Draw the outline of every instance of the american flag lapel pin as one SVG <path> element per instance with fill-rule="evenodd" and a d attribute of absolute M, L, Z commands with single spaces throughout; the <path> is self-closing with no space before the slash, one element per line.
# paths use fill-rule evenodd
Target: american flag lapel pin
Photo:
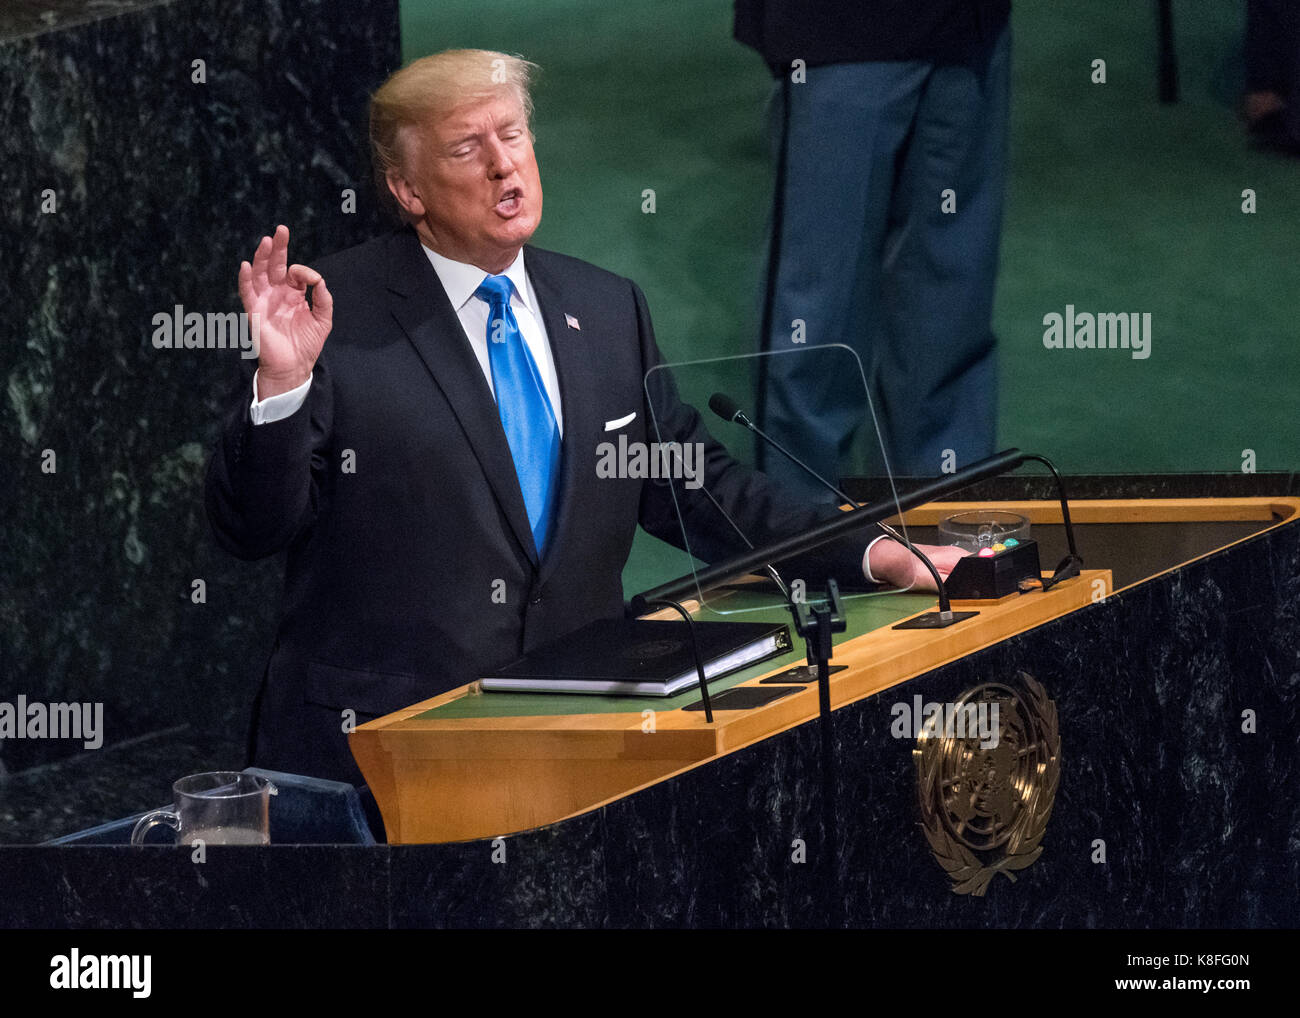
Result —
<path fill-rule="evenodd" d="M 572 329 L 580 331 L 581 329 L 579 320 L 571 314 L 565 313 L 565 320 L 568 327 Z"/>

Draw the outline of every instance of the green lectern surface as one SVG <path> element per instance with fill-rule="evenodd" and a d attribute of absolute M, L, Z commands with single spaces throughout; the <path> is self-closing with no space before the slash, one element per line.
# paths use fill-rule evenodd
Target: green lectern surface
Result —
<path fill-rule="evenodd" d="M 668 711 L 684 707 L 700 698 L 697 687 L 670 697 L 626 697 L 552 693 L 490 692 L 462 697 L 413 716 L 418 720 L 616 713 L 640 714 L 645 709 Z M 794 632 L 788 609 L 771 605 L 771 597 L 737 590 L 721 597 L 711 594 L 709 603 L 697 617 L 710 620 L 765 621 L 789 622 L 796 649 L 785 655 L 768 659 L 708 684 L 711 692 L 719 692 L 780 667 L 805 663 L 804 643 Z M 934 605 L 934 594 L 893 593 L 843 596 L 848 625 L 845 633 L 836 635 L 836 644 L 895 623 Z"/>

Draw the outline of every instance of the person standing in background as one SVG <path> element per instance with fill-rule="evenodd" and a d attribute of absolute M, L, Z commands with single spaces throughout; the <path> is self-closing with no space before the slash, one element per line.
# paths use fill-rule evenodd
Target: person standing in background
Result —
<path fill-rule="evenodd" d="M 1246 91 L 1243 110 L 1249 132 L 1259 144 L 1293 155 L 1300 155 L 1300 5 L 1294 0 L 1247 0 L 1245 45 Z"/>
<path fill-rule="evenodd" d="M 763 350 L 776 351 L 840 342 L 856 350 L 867 376 L 888 458 L 886 466 L 896 474 L 932 476 L 964 466 L 995 451 L 997 403 L 996 338 L 990 329 L 1002 218 L 1009 98 L 1010 0 L 735 0 L 735 38 L 759 52 L 776 78 L 770 120 L 778 166 L 761 326 Z M 834 478 L 857 436 L 876 444 L 858 378 L 826 376 L 823 357 L 763 357 L 758 412 L 762 425 L 825 476 Z M 786 484 L 816 491 L 798 469 L 760 448 L 759 467 Z"/>

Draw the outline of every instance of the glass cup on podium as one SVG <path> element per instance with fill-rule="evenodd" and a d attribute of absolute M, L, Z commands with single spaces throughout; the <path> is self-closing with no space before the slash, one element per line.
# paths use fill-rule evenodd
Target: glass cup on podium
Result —
<path fill-rule="evenodd" d="M 938 528 L 940 543 L 944 545 L 955 545 L 973 553 L 979 553 L 985 549 L 1000 550 L 1010 542 L 1010 547 L 1030 539 L 1030 522 L 1024 515 L 1000 510 L 973 510 L 950 515 L 940 520 Z"/>
<path fill-rule="evenodd" d="M 219 771 L 195 774 L 180 779 L 173 784 L 173 810 L 156 810 L 140 818 L 132 832 L 131 845 L 142 845 L 148 832 L 156 825 L 164 825 L 174 830 L 176 845 L 192 845 L 201 840 L 205 845 L 269 845 L 269 797 L 276 793 L 275 786 L 262 776 L 239 772 Z"/>

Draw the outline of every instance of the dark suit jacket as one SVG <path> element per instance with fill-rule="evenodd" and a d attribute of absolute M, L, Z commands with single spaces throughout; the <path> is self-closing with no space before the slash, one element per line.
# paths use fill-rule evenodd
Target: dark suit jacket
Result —
<path fill-rule="evenodd" d="M 735 0 L 734 38 L 758 51 L 777 76 L 789 75 L 793 59 L 801 59 L 809 66 L 849 62 L 914 60 L 936 63 L 961 63 L 986 50 L 1000 34 L 1009 17 L 1010 0 Z"/>
<path fill-rule="evenodd" d="M 638 522 L 657 537 L 682 545 L 681 529 L 666 482 L 597 477 L 597 445 L 626 433 L 629 442 L 656 440 L 642 377 L 659 358 L 644 297 L 633 282 L 564 255 L 528 248 L 525 259 L 554 353 L 563 410 L 562 486 L 547 554 L 538 561 L 510 452 L 491 392 L 458 319 L 413 230 L 406 228 L 316 262 L 335 299 L 334 325 L 317 364 L 307 403 L 288 419 L 256 426 L 249 421 L 247 387 L 234 407 L 208 471 L 206 503 L 218 543 L 242 559 L 287 552 L 283 618 L 258 700 L 254 758 L 262 767 L 356 781 L 360 777 L 346 746 L 342 712 L 352 710 L 358 724 L 468 682 L 545 641 L 623 610 L 621 576 Z M 707 443 L 706 484 L 756 544 L 806 526 L 826 513 L 784 496 L 764 478 L 733 461 L 706 433 L 695 410 L 679 402 L 665 372 L 656 373 L 655 414 L 666 439 Z M 677 482 L 695 554 L 710 560 L 744 550 L 716 509 Z M 860 542 L 826 557 L 838 575 L 860 579 Z M 615 433 L 604 426 L 635 412 L 633 420 Z"/>

